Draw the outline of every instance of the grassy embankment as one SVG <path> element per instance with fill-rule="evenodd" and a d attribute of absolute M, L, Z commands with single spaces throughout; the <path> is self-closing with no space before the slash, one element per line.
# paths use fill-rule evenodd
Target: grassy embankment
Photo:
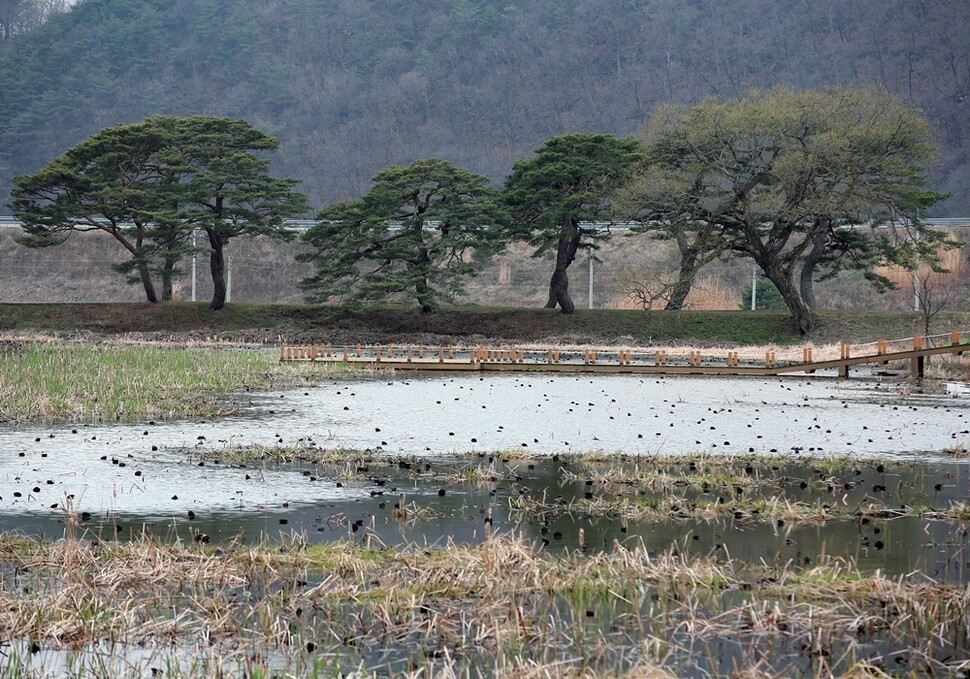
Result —
<path fill-rule="evenodd" d="M 0 332 L 92 333 L 114 337 L 128 333 L 151 333 L 163 341 L 166 334 L 197 339 L 235 338 L 273 344 L 281 337 L 289 341 L 399 342 L 415 335 L 458 343 L 483 338 L 513 342 L 572 341 L 593 344 L 633 344 L 641 346 L 662 343 L 705 345 L 746 345 L 851 342 L 869 342 L 881 337 L 892 339 L 923 332 L 920 314 L 903 312 L 819 311 L 816 330 L 807 339 L 792 332 L 787 312 L 710 311 L 650 312 L 623 310 L 580 310 L 569 316 L 550 310 L 514 308 L 450 307 L 428 316 L 406 307 L 375 307 L 353 310 L 340 307 L 304 305 L 233 303 L 220 312 L 210 312 L 205 304 L 180 302 L 161 304 L 0 304 Z M 934 319 L 933 332 L 970 328 L 970 312 L 942 312 Z"/>

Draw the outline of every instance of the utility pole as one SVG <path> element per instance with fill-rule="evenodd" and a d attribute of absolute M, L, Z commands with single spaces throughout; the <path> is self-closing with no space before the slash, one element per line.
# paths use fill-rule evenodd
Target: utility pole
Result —
<path fill-rule="evenodd" d="M 921 311 L 921 301 L 920 280 L 917 266 L 913 273 L 914 295 L 913 310 L 917 312 Z"/>
<path fill-rule="evenodd" d="M 588 308 L 593 309 L 593 288 L 594 282 L 593 284 L 594 265 L 592 256 L 590 256 L 588 260 Z"/>
<path fill-rule="evenodd" d="M 756 263 L 752 265 L 751 299 L 750 302 L 750 307 L 751 311 L 755 311 L 757 302 L 757 288 L 758 268 Z"/>
<path fill-rule="evenodd" d="M 914 303 L 913 310 L 918 312 L 922 309 L 920 288 L 919 269 L 920 266 L 919 251 L 917 246 L 917 258 L 913 272 L 914 294 Z M 914 238 L 918 246 L 920 239 L 920 234 L 917 229 Z"/>
<path fill-rule="evenodd" d="M 191 288 L 191 301 L 196 302 L 196 277 L 197 255 L 195 251 L 197 243 L 197 229 L 193 229 L 192 234 L 192 244 L 193 250 L 191 268 L 192 275 Z"/>

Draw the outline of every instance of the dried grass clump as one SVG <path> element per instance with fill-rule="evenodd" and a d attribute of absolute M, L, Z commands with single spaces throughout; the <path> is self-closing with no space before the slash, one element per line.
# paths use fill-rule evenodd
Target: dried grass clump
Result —
<path fill-rule="evenodd" d="M 496 537 L 475 545 L 408 546 L 397 549 L 369 549 L 350 542 L 315 545 L 294 534 L 275 545 L 226 544 L 219 549 L 143 538 L 127 543 L 96 543 L 68 540 L 48 543 L 5 537 L 0 544 L 0 647 L 74 650 L 95 664 L 94 648 L 108 647 L 115 658 L 137 649 L 152 648 L 151 662 L 167 663 L 171 676 L 213 676 L 214 671 L 254 675 L 327 673 L 348 675 L 561 677 L 614 676 L 665 678 L 701 668 L 713 675 L 780 676 L 797 666 L 809 676 L 873 676 L 904 661 L 943 675 L 955 671 L 968 660 L 961 644 L 970 623 L 970 595 L 965 587 L 931 582 L 914 575 L 895 579 L 860 572 L 851 560 L 820 556 L 812 567 L 739 563 L 726 554 L 698 555 L 676 545 L 660 552 L 617 544 L 607 552 L 551 554 L 514 535 Z M 137 662 L 130 676 L 148 672 Z M 30 668 L 29 653 L 17 661 Z"/>

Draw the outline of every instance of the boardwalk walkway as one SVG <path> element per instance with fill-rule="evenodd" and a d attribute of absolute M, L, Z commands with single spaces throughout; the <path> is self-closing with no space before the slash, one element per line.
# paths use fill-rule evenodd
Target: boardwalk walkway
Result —
<path fill-rule="evenodd" d="M 962 355 L 970 346 L 962 343 L 960 332 L 954 331 L 940 341 L 932 342 L 920 335 L 897 341 L 880 340 L 864 345 L 840 344 L 838 357 L 816 357 L 812 346 L 802 346 L 800 358 L 778 358 L 775 351 L 767 351 L 763 357 L 744 356 L 736 350 L 719 353 L 690 350 L 680 353 L 667 349 L 650 350 L 619 348 L 607 350 L 586 348 L 570 350 L 561 348 L 527 349 L 516 347 L 486 347 L 365 345 L 334 346 L 330 344 L 280 344 L 280 360 L 284 362 L 297 361 L 343 362 L 397 370 L 556 372 L 581 373 L 768 376 L 789 373 L 813 374 L 817 371 L 835 369 L 841 378 L 848 378 L 852 366 L 888 364 L 899 361 L 907 362 L 912 377 L 923 377 L 926 358 L 935 355 Z"/>

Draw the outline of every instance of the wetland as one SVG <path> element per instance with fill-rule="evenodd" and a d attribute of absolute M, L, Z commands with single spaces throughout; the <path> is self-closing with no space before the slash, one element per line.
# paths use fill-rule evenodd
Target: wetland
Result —
<path fill-rule="evenodd" d="M 272 374 L 268 363 L 231 387 L 196 388 L 192 398 L 212 401 L 212 415 L 185 417 L 72 417 L 0 423 L 0 628 L 7 675 L 311 676 L 725 676 L 859 676 L 960 674 L 970 666 L 966 643 L 970 557 L 965 523 L 970 515 L 970 401 L 961 385 L 919 384 L 878 376 L 844 382 L 825 377 L 780 379 L 538 375 Z"/>

